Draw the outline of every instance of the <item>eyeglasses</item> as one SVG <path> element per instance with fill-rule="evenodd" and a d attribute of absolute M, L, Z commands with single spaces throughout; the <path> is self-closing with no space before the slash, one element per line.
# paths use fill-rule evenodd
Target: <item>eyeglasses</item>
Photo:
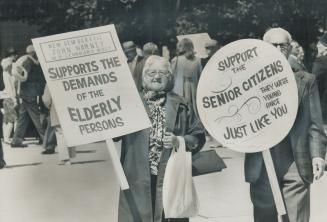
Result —
<path fill-rule="evenodd" d="M 288 47 L 289 45 L 289 43 L 271 43 L 273 46 L 277 48 L 279 45 L 279 47 L 284 49 Z"/>
<path fill-rule="evenodd" d="M 146 74 L 151 77 L 153 77 L 157 74 L 164 76 L 169 76 L 171 73 L 169 71 L 165 70 L 149 70 L 145 72 L 147 73 Z"/>

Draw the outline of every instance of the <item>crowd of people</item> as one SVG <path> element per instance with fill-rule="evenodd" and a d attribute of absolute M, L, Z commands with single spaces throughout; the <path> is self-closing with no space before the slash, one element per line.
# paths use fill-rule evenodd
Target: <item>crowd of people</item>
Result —
<path fill-rule="evenodd" d="M 195 100 L 197 85 L 203 68 L 210 58 L 220 47 L 216 40 L 211 40 L 206 43 L 207 58 L 199 60 L 194 52 L 194 46 L 191 40 L 186 38 L 179 41 L 176 48 L 177 56 L 171 59 L 158 56 L 158 47 L 153 43 L 147 43 L 143 48 L 146 53 L 144 57 L 138 55 L 136 45 L 130 41 L 123 44 L 123 48 L 127 56 L 132 75 L 145 102 L 152 125 L 149 133 L 139 132 L 123 137 L 122 156 L 122 163 L 128 180 L 131 186 L 130 192 L 121 192 L 119 210 L 119 221 L 124 222 L 131 221 L 150 221 L 157 222 L 166 221 L 162 207 L 162 179 L 169 154 L 168 150 L 179 146 L 176 136 L 183 136 L 188 150 L 192 152 L 198 152 L 205 142 L 206 133 L 199 120 Z M 310 217 L 310 184 L 323 176 L 325 166 L 326 146 L 327 142 L 321 110 L 325 99 L 327 67 L 327 34 L 322 35 L 317 45 L 318 53 L 313 66 L 313 74 L 309 73 L 303 61 L 304 57 L 304 51 L 297 41 L 293 40 L 289 32 L 281 28 L 271 28 L 264 34 L 263 40 L 273 45 L 287 58 L 294 73 L 298 88 L 299 96 L 299 104 L 297 118 L 289 134 L 277 145 L 270 150 L 276 170 L 277 177 L 285 204 L 287 212 L 283 217 L 282 221 L 299 222 L 308 222 Z M 278 214 L 261 153 L 246 154 L 245 161 L 245 180 L 250 183 L 250 194 L 253 205 L 255 222 L 278 222 Z M 182 112 L 170 109 L 172 100 L 185 107 Z M 175 126 L 167 126 L 166 122 L 172 123 L 171 118 L 175 119 L 177 115 L 187 115 L 183 117 L 178 117 Z M 184 132 L 177 129 L 185 129 L 188 118 L 194 119 L 189 128 Z M 188 218 L 176 218 L 168 221 L 188 221 Z"/>
<path fill-rule="evenodd" d="M 26 49 L 26 54 L 20 57 L 15 49 L 11 47 L 6 50 L 5 56 L 1 61 L 3 85 L 3 89 L 1 97 L 3 99 L 1 117 L 3 124 L 3 143 L 11 146 L 11 148 L 24 148 L 28 146 L 24 141 L 31 120 L 37 133 L 38 143 L 43 145 L 45 149 L 41 154 L 54 154 L 56 145 L 58 147 L 59 153 L 60 164 L 70 164 L 70 157 L 74 157 L 74 148 L 66 148 L 59 122 L 56 117 L 54 106 L 52 106 L 51 96 L 47 87 L 45 79 L 35 51 L 33 45 L 28 45 Z M 7 165 L 4 159 L 3 149 L 1 143 L 1 154 L 0 167 L 3 168 Z"/>
<path fill-rule="evenodd" d="M 116 139 L 122 141 L 121 161 L 130 187 L 129 191 L 121 191 L 119 207 L 119 221 L 124 222 L 144 221 L 155 222 L 168 221 L 164 216 L 162 200 L 162 187 L 166 164 L 173 149 L 178 149 L 181 141 L 177 137 L 183 137 L 187 151 L 196 153 L 204 146 L 206 139 L 210 137 L 201 124 L 196 106 L 196 94 L 197 86 L 202 70 L 210 58 L 220 47 L 218 41 L 211 39 L 204 44 L 208 57 L 201 59 L 195 54 L 193 42 L 187 37 L 177 43 L 175 57 L 160 56 L 159 46 L 152 42 L 148 42 L 142 47 L 137 47 L 132 40 L 122 44 L 130 70 L 151 122 L 151 128 L 127 135 Z M 277 176 L 288 214 L 283 216 L 283 221 L 300 222 L 308 222 L 310 215 L 310 184 L 323 176 L 325 165 L 326 145 L 327 141 L 324 126 L 327 120 L 327 34 L 322 35 L 317 44 L 318 52 L 311 74 L 304 64 L 304 51 L 297 41 L 293 40 L 289 32 L 281 28 L 271 28 L 264 34 L 263 40 L 273 45 L 285 55 L 293 69 L 299 92 L 298 114 L 293 127 L 287 136 L 271 150 Z M 8 49 L 1 63 L 4 83 L 3 104 L 3 143 L 10 144 L 12 148 L 27 147 L 23 142 L 29 119 L 31 119 L 44 146 L 43 154 L 54 154 L 57 146 L 61 163 L 68 164 L 75 155 L 75 147 L 66 147 L 64 137 L 52 100 L 33 47 L 29 45 L 26 50 L 26 55 L 18 58 L 17 53 L 13 48 Z M 254 209 L 254 222 L 278 222 L 277 211 L 261 153 L 246 154 L 245 163 L 245 180 L 250 183 L 250 194 Z M 1 169 L 6 166 L 1 146 Z M 176 218 L 169 221 L 188 221 L 188 218 Z M 12 140 L 9 139 L 14 129 Z"/>

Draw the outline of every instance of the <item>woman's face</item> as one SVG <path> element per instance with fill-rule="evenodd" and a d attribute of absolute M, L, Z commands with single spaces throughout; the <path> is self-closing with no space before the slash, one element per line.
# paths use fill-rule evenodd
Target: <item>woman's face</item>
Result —
<path fill-rule="evenodd" d="M 163 66 L 164 65 L 157 63 L 155 63 L 151 65 L 149 69 L 145 71 L 143 79 L 143 82 L 144 88 L 150 91 L 158 91 L 156 92 L 164 91 L 167 87 L 171 77 L 171 73 L 167 70 L 167 68 Z"/>

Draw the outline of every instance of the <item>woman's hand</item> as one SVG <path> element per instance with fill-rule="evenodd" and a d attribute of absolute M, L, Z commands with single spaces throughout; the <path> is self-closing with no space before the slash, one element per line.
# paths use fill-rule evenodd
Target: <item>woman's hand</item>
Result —
<path fill-rule="evenodd" d="M 177 152 L 177 150 L 179 146 L 179 141 L 177 137 L 172 133 L 170 132 L 166 132 L 163 139 L 163 145 L 165 149 L 170 149 L 174 148 Z"/>

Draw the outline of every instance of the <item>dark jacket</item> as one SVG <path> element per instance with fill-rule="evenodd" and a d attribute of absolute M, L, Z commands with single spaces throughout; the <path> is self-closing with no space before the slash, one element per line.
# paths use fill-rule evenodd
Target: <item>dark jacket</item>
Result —
<path fill-rule="evenodd" d="M 31 59 L 27 57 L 26 60 L 23 65 L 26 70 L 27 70 L 28 74 L 28 76 L 26 81 L 21 83 L 20 97 L 25 99 L 26 98 L 35 98 L 42 95 L 45 85 L 45 81 L 42 70 L 39 64 L 35 64 Z"/>
<path fill-rule="evenodd" d="M 313 64 L 312 72 L 316 77 L 318 85 L 320 100 L 322 109 L 323 119 L 326 124 L 327 122 L 327 55 L 320 57 L 315 59 L 314 63 Z"/>
<path fill-rule="evenodd" d="M 288 59 L 289 64 L 290 64 L 293 71 L 294 72 L 303 71 L 307 71 L 306 67 L 304 65 L 301 61 L 299 61 L 297 57 L 293 55 L 290 55 Z"/>
<path fill-rule="evenodd" d="M 126 191 L 122 191 L 120 196 L 119 211 L 119 222 L 161 222 L 163 209 L 162 202 L 162 188 L 165 169 L 171 150 L 163 149 L 158 171 L 157 184 L 156 206 L 154 219 L 153 221 L 152 214 L 151 191 L 151 179 L 149 161 L 149 129 L 145 129 L 122 137 L 122 149 L 121 160 L 125 174 L 129 183 L 130 189 Z M 172 132 L 178 136 L 184 136 L 187 148 L 195 153 L 201 149 L 205 142 L 205 136 L 203 128 L 198 119 L 195 118 L 194 113 L 185 102 L 183 98 L 173 93 L 168 93 L 166 103 L 166 130 Z"/>
<path fill-rule="evenodd" d="M 312 183 L 313 179 L 312 158 L 316 157 L 325 158 L 326 148 L 326 137 L 323 126 L 321 115 L 321 111 L 317 86 L 314 75 L 302 71 L 295 73 L 298 90 L 298 96 L 299 100 L 297 116 L 294 124 L 288 135 L 291 143 L 291 147 L 296 165 L 302 180 L 308 183 Z M 246 181 L 252 183 L 256 182 L 260 175 L 263 162 L 262 153 L 252 153 L 250 154 L 246 154 L 245 165 L 245 177 Z"/>

